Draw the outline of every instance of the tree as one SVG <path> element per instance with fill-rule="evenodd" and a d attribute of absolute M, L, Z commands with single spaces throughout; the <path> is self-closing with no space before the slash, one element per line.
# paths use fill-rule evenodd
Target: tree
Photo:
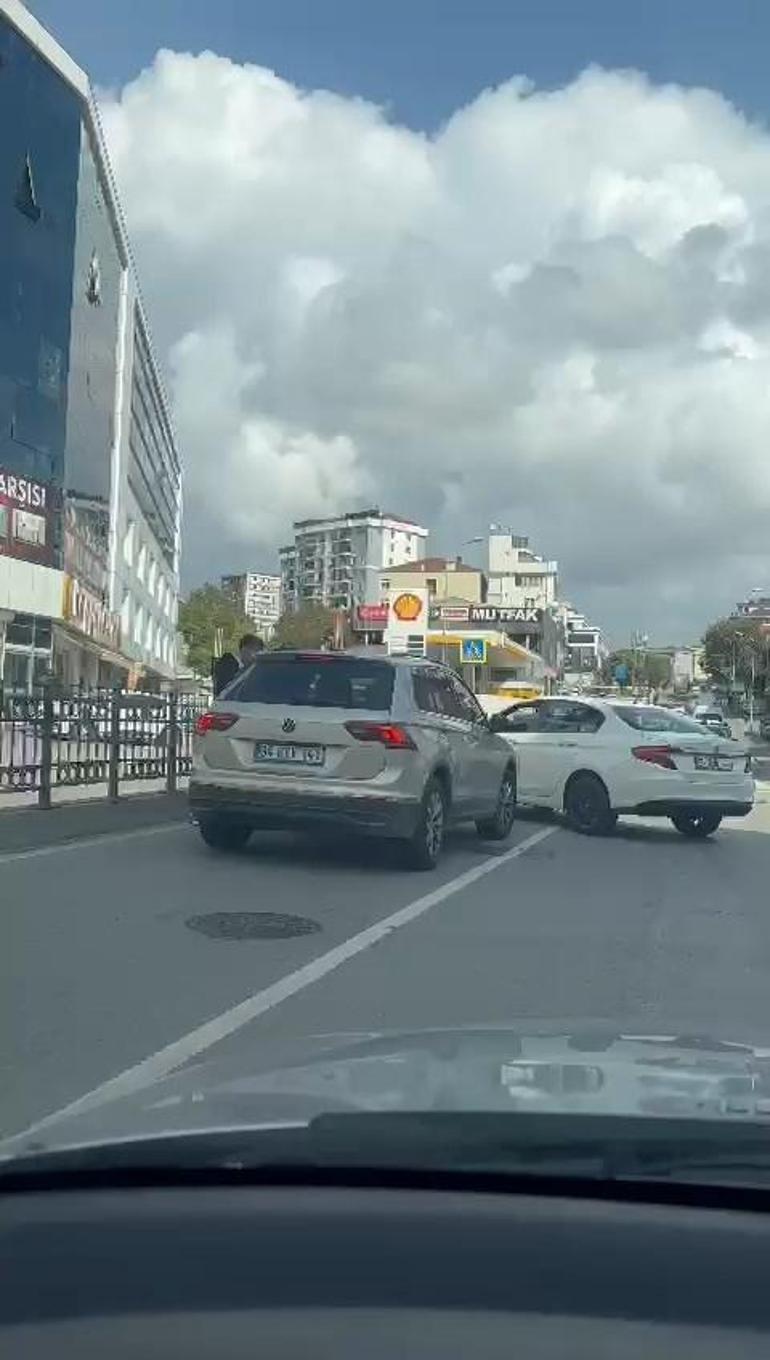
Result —
<path fill-rule="evenodd" d="M 319 648 L 334 641 L 336 612 L 318 603 L 309 603 L 294 611 L 288 611 L 283 614 L 276 625 L 271 646 L 279 648 Z"/>
<path fill-rule="evenodd" d="M 616 668 L 622 665 L 626 667 L 629 679 L 628 684 L 630 688 L 660 689 L 669 683 L 671 671 L 670 658 L 664 654 L 642 649 L 629 649 L 618 650 L 610 654 L 603 666 L 603 679 L 609 683 L 614 681 Z"/>
<path fill-rule="evenodd" d="M 770 663 L 770 636 L 756 619 L 720 619 L 708 627 L 703 639 L 703 666 L 709 676 L 718 684 L 731 689 L 737 684 L 747 692 L 753 687 L 756 692 L 765 689 Z"/>
<path fill-rule="evenodd" d="M 226 651 L 237 652 L 239 640 L 245 634 L 254 631 L 254 624 L 243 611 L 231 593 L 213 584 L 207 584 L 195 590 L 180 604 L 179 627 L 187 646 L 189 664 L 196 674 L 208 677 L 211 673 L 212 658 Z"/>

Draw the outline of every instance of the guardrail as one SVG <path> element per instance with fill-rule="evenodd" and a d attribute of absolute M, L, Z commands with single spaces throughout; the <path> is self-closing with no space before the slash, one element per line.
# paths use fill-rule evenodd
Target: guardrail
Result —
<path fill-rule="evenodd" d="M 38 807 L 51 808 L 53 790 L 61 787 L 106 784 L 109 800 L 118 801 L 122 782 L 164 779 L 167 792 L 176 792 L 179 777 L 190 773 L 193 724 L 206 703 L 197 695 L 162 694 L 113 690 L 64 690 L 51 683 L 31 695 L 6 695 L 0 699 L 0 793 L 37 792 Z"/>

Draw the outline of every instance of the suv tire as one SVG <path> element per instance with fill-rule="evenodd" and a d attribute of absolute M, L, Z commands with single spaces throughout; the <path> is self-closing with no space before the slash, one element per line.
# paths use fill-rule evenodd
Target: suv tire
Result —
<path fill-rule="evenodd" d="M 241 822 L 214 815 L 201 815 L 198 820 L 198 828 L 201 836 L 207 846 L 222 851 L 240 849 L 245 845 L 251 833 L 251 827 Z"/>
<path fill-rule="evenodd" d="M 447 798 L 444 786 L 438 778 L 432 776 L 425 788 L 415 830 L 407 842 L 408 862 L 413 869 L 424 871 L 435 869 L 442 850 L 446 826 L 447 806 Z"/>
<path fill-rule="evenodd" d="M 517 791 L 515 770 L 507 768 L 502 779 L 495 811 L 491 817 L 476 820 L 476 828 L 479 836 L 483 839 L 495 842 L 503 841 L 507 839 L 512 829 L 515 817 Z"/>

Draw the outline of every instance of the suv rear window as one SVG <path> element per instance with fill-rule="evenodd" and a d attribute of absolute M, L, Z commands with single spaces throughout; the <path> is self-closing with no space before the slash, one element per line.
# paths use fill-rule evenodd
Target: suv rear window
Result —
<path fill-rule="evenodd" d="M 694 720 L 666 709 L 650 706 L 612 705 L 615 715 L 630 727 L 643 732 L 671 732 L 703 735 L 702 725 Z"/>
<path fill-rule="evenodd" d="M 317 657 L 307 655 L 285 656 L 267 654 L 259 658 L 243 675 L 237 677 L 218 697 L 240 702 L 284 705 L 389 711 L 393 697 L 394 668 L 385 662 L 323 654 Z"/>

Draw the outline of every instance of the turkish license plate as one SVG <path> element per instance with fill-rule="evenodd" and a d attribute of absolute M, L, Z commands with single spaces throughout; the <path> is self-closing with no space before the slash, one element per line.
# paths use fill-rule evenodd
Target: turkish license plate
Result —
<path fill-rule="evenodd" d="M 726 757 L 722 757 L 714 755 L 696 755 L 694 759 L 695 769 L 699 770 L 722 771 L 732 771 L 733 767 L 733 759 Z"/>
<path fill-rule="evenodd" d="M 254 748 L 254 761 L 285 764 L 313 766 L 319 766 L 324 764 L 325 748 L 319 745 L 304 745 L 292 743 L 266 742 L 257 742 Z"/>

